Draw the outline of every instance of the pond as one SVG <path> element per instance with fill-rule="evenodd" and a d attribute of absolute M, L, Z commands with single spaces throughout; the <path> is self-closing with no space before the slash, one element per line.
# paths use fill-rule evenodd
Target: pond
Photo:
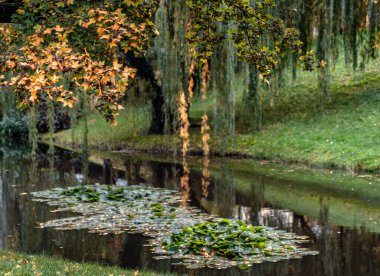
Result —
<path fill-rule="evenodd" d="M 38 223 L 73 215 L 66 212 L 52 213 L 53 208 L 43 203 L 34 201 L 29 193 L 57 187 L 68 187 L 88 183 L 131 185 L 141 184 L 145 186 L 181 191 L 182 165 L 174 158 L 162 158 L 154 155 L 102 154 L 98 153 L 84 154 L 44 145 L 40 145 L 35 156 L 21 149 L 4 149 L 1 156 L 0 187 L 0 249 L 15 250 L 36 254 L 46 254 L 81 261 L 93 261 L 133 268 L 146 268 L 158 271 L 168 271 L 196 275 L 380 275 L 380 181 L 373 177 L 355 177 L 333 172 L 317 172 L 310 170 L 242 160 L 216 159 L 210 163 L 208 181 L 202 181 L 202 162 L 196 158 L 190 158 L 190 183 L 183 196 L 189 199 L 189 205 L 196 207 L 207 213 L 227 218 L 239 219 L 251 224 L 269 226 L 310 237 L 311 242 L 305 245 L 321 253 L 315 256 L 307 256 L 300 259 L 258 264 L 247 270 L 233 268 L 221 270 L 211 269 L 199 269 L 189 270 L 166 259 L 156 259 L 147 244 L 147 238 L 139 234 L 110 234 L 100 236 L 84 230 L 71 230 L 63 231 L 50 228 L 38 228 Z"/>

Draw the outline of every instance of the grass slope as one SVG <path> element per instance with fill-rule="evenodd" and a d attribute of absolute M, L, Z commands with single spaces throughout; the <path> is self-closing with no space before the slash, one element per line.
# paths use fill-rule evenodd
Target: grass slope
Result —
<path fill-rule="evenodd" d="M 13 276 L 42 275 L 46 276 L 67 275 L 86 275 L 90 276 L 95 275 L 103 276 L 116 275 L 144 276 L 153 275 L 164 275 L 152 272 L 142 272 L 129 270 L 117 267 L 110 267 L 86 263 L 76 263 L 60 259 L 42 256 L 34 256 L 5 251 L 0 251 L 0 274 L 6 276 Z"/>
<path fill-rule="evenodd" d="M 361 169 L 374 170 L 380 168 L 380 103 L 380 94 L 369 95 L 363 96 L 363 102 L 357 106 L 347 106 L 334 110 L 325 112 L 319 115 L 301 120 L 290 121 L 283 124 L 272 125 L 256 135 L 240 137 L 239 144 L 246 144 L 250 155 L 271 159 L 278 159 L 306 163 L 310 163 L 323 166 L 335 166 L 350 169 Z"/>
<path fill-rule="evenodd" d="M 284 88 L 276 99 L 276 108 L 270 108 L 271 103 L 263 99 L 266 120 L 267 124 L 261 132 L 252 134 L 246 132 L 243 124 L 238 125 L 237 130 L 238 134 L 233 138 L 227 138 L 223 147 L 221 139 L 213 135 L 210 143 L 213 154 L 220 154 L 222 148 L 227 155 L 242 155 L 257 158 L 272 159 L 290 162 L 298 162 L 323 167 L 337 167 L 342 169 L 376 171 L 380 168 L 380 107 L 380 75 L 373 71 L 375 66 L 369 71 L 354 75 L 336 72 L 330 91 L 330 96 L 323 109 L 318 107 L 319 97 L 318 89 L 311 75 L 303 75 L 300 80 Z M 89 124 L 89 147 L 95 149 L 116 149 L 140 151 L 159 151 L 178 152 L 181 147 L 181 142 L 178 136 L 138 135 L 145 133 L 148 123 L 143 123 L 133 122 L 137 116 L 144 122 L 144 116 L 139 111 L 135 112 L 126 111 L 121 114 L 119 119 L 121 123 L 115 128 L 109 127 L 99 115 L 92 114 L 88 120 Z M 73 144 L 80 145 L 82 140 L 79 134 L 72 139 L 72 130 L 55 133 L 53 137 L 57 144 L 64 145 Z M 201 138 L 198 130 L 194 130 L 191 134 L 191 151 L 195 153 L 201 153 Z M 193 117 L 200 116 L 203 104 L 196 98 L 190 113 Z M 241 93 L 237 93 L 237 122 L 241 121 L 242 108 Z M 214 101 L 211 97 L 203 106 L 212 118 Z M 80 133 L 84 129 L 82 120 L 75 129 L 74 133 Z M 130 126 L 130 120 L 142 130 L 136 133 Z M 44 136 L 45 141 L 50 137 Z"/>

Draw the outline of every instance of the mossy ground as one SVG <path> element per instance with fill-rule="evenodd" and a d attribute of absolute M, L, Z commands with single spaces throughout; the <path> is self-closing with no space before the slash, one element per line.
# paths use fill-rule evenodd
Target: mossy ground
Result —
<path fill-rule="evenodd" d="M 152 272 L 144 271 L 137 271 L 129 270 L 118 267 L 103 266 L 95 264 L 85 263 L 76 263 L 61 259 L 43 256 L 38 256 L 28 255 L 14 252 L 2 251 L 0 253 L 0 274 L 6 276 L 16 276 L 39 275 L 49 276 L 66 275 L 86 275 L 90 276 L 95 275 L 103 276 L 116 275 L 146 276 L 151 275 L 165 275 Z"/>
<path fill-rule="evenodd" d="M 254 133 L 247 128 L 247 122 L 241 118 L 244 111 L 242 100 L 241 81 L 237 82 L 237 104 L 236 108 L 237 120 L 237 134 L 232 138 L 227 138 L 222 148 L 223 141 L 215 135 L 211 136 L 211 149 L 214 154 L 220 154 L 223 150 L 225 154 L 302 163 L 323 167 L 337 167 L 342 169 L 376 171 L 380 168 L 380 105 L 380 76 L 375 71 L 378 63 L 374 63 L 364 72 L 350 73 L 338 66 L 335 71 L 330 90 L 330 95 L 321 108 L 321 98 L 316 79 L 316 74 L 302 73 L 299 79 L 281 89 L 275 98 L 267 96 L 269 92 L 263 91 L 264 125 L 262 131 Z M 120 113 L 120 123 L 118 127 L 112 128 L 98 115 L 92 114 L 89 118 L 89 147 L 95 149 L 109 149 L 158 152 L 180 152 L 181 142 L 178 135 L 165 136 L 155 135 L 138 135 L 146 133 L 148 123 L 138 124 L 140 132 L 133 131 L 130 127 L 126 127 L 132 116 L 130 110 Z M 196 120 L 205 109 L 211 118 L 217 114 L 212 110 L 216 103 L 211 95 L 205 104 L 199 98 L 195 98 L 189 115 Z M 72 144 L 81 145 L 81 136 L 76 136 L 72 140 L 72 129 L 55 134 L 53 138 L 57 144 L 64 145 Z M 198 129 L 192 129 L 191 134 L 192 152 L 201 153 L 201 138 Z M 74 133 L 81 133 L 83 129 L 83 120 L 74 129 Z M 144 117 L 138 112 L 134 112 L 134 117 Z M 44 139 L 50 138 L 46 135 Z"/>

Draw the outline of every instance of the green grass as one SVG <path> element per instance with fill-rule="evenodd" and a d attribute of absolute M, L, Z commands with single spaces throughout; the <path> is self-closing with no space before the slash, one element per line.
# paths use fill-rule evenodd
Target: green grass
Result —
<path fill-rule="evenodd" d="M 215 135 L 211 136 L 211 149 L 214 154 L 220 154 L 222 147 L 227 155 L 242 155 L 258 158 L 271 159 L 309 164 L 320 167 L 333 167 L 351 170 L 360 170 L 377 171 L 380 167 L 380 99 L 380 76 L 375 70 L 379 64 L 374 63 L 369 65 L 368 71 L 351 74 L 339 66 L 335 69 L 330 91 L 330 96 L 323 107 L 320 106 L 320 93 L 315 79 L 317 75 L 303 72 L 297 81 L 284 87 L 275 98 L 275 105 L 272 98 L 268 96 L 269 91 L 262 90 L 264 113 L 266 123 L 262 131 L 258 133 L 253 133 L 246 128 L 247 121 L 243 119 L 244 110 L 242 100 L 243 81 L 238 79 L 236 86 L 236 93 L 237 135 L 233 138 L 227 138 L 224 142 Z M 112 128 L 98 115 L 93 114 L 88 117 L 89 131 L 88 139 L 90 148 L 101 149 L 128 149 L 137 151 L 164 152 L 180 152 L 181 142 L 178 135 L 165 136 L 153 135 L 145 135 L 149 124 L 148 111 L 134 110 L 127 110 L 120 114 L 118 127 Z M 215 102 L 212 93 L 204 104 L 199 97 L 195 97 L 190 113 L 191 118 L 198 119 L 205 110 L 213 119 Z M 201 144 L 200 130 L 196 129 L 191 131 L 191 152 L 196 153 L 201 153 Z M 54 138 L 57 144 L 64 145 L 72 144 L 72 130 L 55 133 Z M 74 144 L 80 144 L 82 140 L 83 125 L 83 119 L 74 130 Z M 141 122 L 135 121 L 136 117 L 141 118 Z M 134 122 L 132 128 L 130 121 Z"/>
<path fill-rule="evenodd" d="M 246 145 L 250 155 L 271 159 L 276 159 L 306 163 L 311 163 L 315 165 L 328 166 L 334 166 L 349 169 L 360 169 L 375 170 L 380 167 L 380 128 L 380 93 L 362 96 L 362 103 L 356 104 L 346 105 L 336 109 L 323 112 L 316 116 L 312 116 L 308 118 L 290 121 L 282 124 L 275 124 L 268 127 L 258 134 L 239 137 L 238 140 L 239 146 Z"/>
<path fill-rule="evenodd" d="M 153 275 L 165 275 L 146 271 L 141 272 L 137 271 L 129 270 L 118 267 L 103 266 L 95 264 L 85 263 L 75 263 L 61 259 L 42 256 L 35 256 L 5 251 L 0 251 L 0 274 L 6 276 L 14 276 L 18 275 L 22 276 L 33 275 L 49 276 L 66 275 L 86 275 L 90 276 L 95 275 L 103 276 L 118 275 L 144 276 Z"/>
<path fill-rule="evenodd" d="M 131 107 L 127 106 L 125 110 L 121 110 L 117 120 L 119 124 L 115 127 L 111 126 L 99 113 L 94 113 L 87 116 L 88 134 L 88 138 L 89 146 L 105 149 L 109 149 L 129 139 L 148 133 L 151 121 L 151 116 L 150 107 Z M 82 144 L 85 128 L 85 121 L 82 117 L 76 124 L 75 128 L 55 134 L 53 137 L 63 144 Z M 48 139 L 51 137 L 47 134 L 43 139 Z"/>

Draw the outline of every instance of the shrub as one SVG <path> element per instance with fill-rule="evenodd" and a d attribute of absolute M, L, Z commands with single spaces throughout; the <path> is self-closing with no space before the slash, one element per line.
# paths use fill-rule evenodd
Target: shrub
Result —
<path fill-rule="evenodd" d="M 0 123 L 0 134 L 1 140 L 17 142 L 27 141 L 28 139 L 28 123 L 27 116 L 25 116 L 18 112 L 14 112 L 11 116 L 5 115 Z"/>

